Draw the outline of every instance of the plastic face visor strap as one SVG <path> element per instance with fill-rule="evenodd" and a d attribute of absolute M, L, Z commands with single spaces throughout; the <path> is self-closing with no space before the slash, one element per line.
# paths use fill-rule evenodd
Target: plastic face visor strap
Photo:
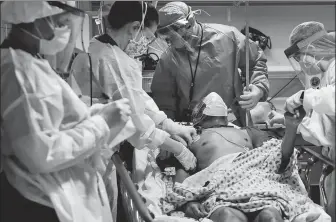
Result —
<path fill-rule="evenodd" d="M 297 53 L 303 48 L 311 43 L 327 34 L 328 33 L 324 30 L 321 31 L 316 33 L 310 37 L 304 40 L 298 42 L 294 44 L 285 50 L 284 52 L 287 57 L 288 58 L 295 55 Z"/>
<path fill-rule="evenodd" d="M 72 13 L 72 14 L 83 17 L 85 16 L 85 12 L 77 8 L 75 8 L 71 6 L 58 1 L 48 1 L 48 3 L 49 5 L 57 7 L 62 9 L 66 12 Z"/>

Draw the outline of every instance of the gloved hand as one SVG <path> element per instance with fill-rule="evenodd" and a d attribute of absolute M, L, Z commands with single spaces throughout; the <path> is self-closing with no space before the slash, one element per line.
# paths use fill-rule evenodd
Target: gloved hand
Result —
<path fill-rule="evenodd" d="M 239 102 L 240 106 L 244 109 L 250 110 L 254 108 L 258 103 L 262 97 L 263 96 L 263 92 L 260 88 L 253 84 L 250 84 L 248 88 L 248 91 L 246 87 L 244 89 L 244 94 L 240 96 L 240 100 L 241 99 Z"/>
<path fill-rule="evenodd" d="M 284 106 L 285 111 L 289 112 L 293 114 L 294 114 L 294 110 L 299 107 L 303 104 L 303 99 L 299 98 L 302 96 L 303 90 L 300 90 L 300 91 L 288 98 L 287 99 L 285 103 L 285 108 Z"/>
<path fill-rule="evenodd" d="M 294 110 L 294 114 L 287 112 L 284 114 L 285 120 L 286 129 L 287 128 L 294 128 L 294 129 L 298 127 L 301 123 L 303 119 L 306 115 L 306 113 L 303 107 L 304 106 L 299 106 Z"/>
<path fill-rule="evenodd" d="M 171 135 L 171 137 L 172 139 L 177 141 L 181 143 L 185 146 L 187 147 L 188 145 L 185 140 L 178 135 Z"/>
<path fill-rule="evenodd" d="M 270 125 L 273 126 L 275 124 L 280 124 L 285 125 L 285 119 L 284 115 L 273 110 L 270 112 L 269 112 L 268 116 Z"/>
<path fill-rule="evenodd" d="M 104 108 L 105 104 L 97 103 L 98 104 L 93 104 L 90 108 L 90 112 L 91 116 L 98 114 L 103 108 Z"/>
<path fill-rule="evenodd" d="M 176 135 L 181 138 L 189 145 L 190 145 L 193 140 L 193 136 L 194 137 L 197 135 L 196 130 L 194 127 L 190 126 L 184 126 L 172 121 L 171 119 L 165 119 L 162 123 L 162 129 L 172 135 Z"/>
<path fill-rule="evenodd" d="M 196 164 L 197 160 L 193 153 L 187 148 L 182 144 L 181 145 L 182 149 L 181 153 L 177 154 L 174 154 L 174 155 L 178 161 L 182 164 L 186 171 L 192 170 L 196 168 Z"/>

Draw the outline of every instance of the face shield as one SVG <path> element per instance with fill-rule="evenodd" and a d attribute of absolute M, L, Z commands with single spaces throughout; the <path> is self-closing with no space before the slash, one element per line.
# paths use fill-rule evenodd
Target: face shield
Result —
<path fill-rule="evenodd" d="M 63 50 L 58 52 L 54 55 L 45 55 L 45 57 L 49 62 L 51 66 L 55 69 L 57 73 L 68 73 L 69 66 L 76 43 L 77 38 L 81 31 L 83 24 L 85 16 L 84 11 L 63 3 L 59 2 L 47 2 L 51 5 L 60 8 L 65 12 L 58 14 L 49 17 L 52 24 L 55 29 L 61 27 L 67 27 L 71 32 L 68 43 Z"/>
<path fill-rule="evenodd" d="M 315 88 L 319 87 L 321 76 L 323 72 L 319 67 L 318 64 L 324 57 L 325 53 L 331 53 L 327 50 L 325 51 L 323 47 L 320 47 L 320 42 L 326 40 L 323 38 L 327 35 L 326 31 L 322 30 L 322 31 L 316 33 L 310 37 L 304 40 L 298 42 L 287 48 L 284 52 L 287 57 L 297 76 L 303 85 L 307 88 L 311 88 L 311 87 Z M 316 55 L 322 58 L 319 60 L 316 59 Z"/>
<path fill-rule="evenodd" d="M 156 31 L 158 38 L 159 38 L 165 41 L 168 45 L 169 46 L 176 49 L 186 49 L 190 51 L 192 49 L 191 44 L 193 44 L 193 42 L 198 42 L 200 38 L 198 36 L 194 35 L 192 31 L 189 31 L 187 27 L 188 23 L 188 19 L 187 21 L 186 17 L 175 22 L 174 23 L 164 27 L 159 27 L 157 31 Z"/>
<path fill-rule="evenodd" d="M 181 13 L 185 15 L 178 15 L 179 14 L 178 10 L 184 10 L 178 7 L 180 6 L 175 6 L 166 12 L 174 17 L 174 13 L 180 17 L 172 23 L 164 26 L 158 27 L 157 33 L 157 37 L 167 42 L 168 46 L 177 49 L 186 49 L 189 51 L 193 51 L 191 46 L 196 44 L 200 41 L 201 37 L 198 35 L 194 35 L 193 24 L 198 22 L 195 19 L 195 15 L 199 14 L 204 11 L 209 17 L 210 15 L 205 11 L 200 9 L 192 11 L 190 7 L 188 7 L 188 14 L 185 12 Z M 169 15 L 162 15 L 167 17 L 167 19 L 170 20 Z M 178 9 L 174 8 L 177 7 Z"/>

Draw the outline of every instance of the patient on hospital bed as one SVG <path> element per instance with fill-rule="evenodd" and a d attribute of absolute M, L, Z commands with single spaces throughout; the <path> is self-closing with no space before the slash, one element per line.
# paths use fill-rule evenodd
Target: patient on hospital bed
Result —
<path fill-rule="evenodd" d="M 307 221 L 331 221 L 323 210 L 309 199 L 307 193 L 298 173 L 294 148 L 296 129 L 300 122 L 300 118 L 288 115 L 286 116 L 287 126 L 284 139 L 280 141 L 281 135 L 271 131 L 262 131 L 252 127 L 240 128 L 230 127 L 227 120 L 227 107 L 219 95 L 215 93 L 211 93 L 195 107 L 193 114 L 193 125 L 199 129 L 199 137 L 194 140 L 190 147 L 197 159 L 197 172 L 186 172 L 180 164 L 173 157 L 163 160 L 158 156 L 157 163 L 161 170 L 173 166 L 176 170 L 174 185 L 166 188 L 166 196 L 162 201 L 162 209 L 164 213 L 170 214 L 177 211 L 183 211 L 186 216 L 197 219 L 207 217 L 213 221 L 246 222 L 251 221 L 258 222 Z M 294 220 L 300 217 L 304 220 Z"/>

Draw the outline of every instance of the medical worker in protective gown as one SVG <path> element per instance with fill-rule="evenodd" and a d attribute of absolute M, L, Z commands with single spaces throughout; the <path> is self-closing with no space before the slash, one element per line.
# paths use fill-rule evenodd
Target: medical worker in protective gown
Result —
<path fill-rule="evenodd" d="M 101 172 L 105 171 L 100 152 L 107 152 L 118 143 L 132 135 L 136 131 L 125 133 L 124 128 L 131 112 L 127 99 L 105 104 L 101 104 L 88 108 L 78 97 L 69 86 L 56 72 L 66 72 L 84 16 L 84 12 L 70 5 L 60 2 L 44 2 L 32 1 L 28 2 L 12 1 L 6 1 L 1 3 L 1 18 L 4 22 L 12 24 L 11 32 L 1 45 L 1 155 L 3 172 L 1 174 L 1 221 L 86 222 L 113 222 L 104 182 L 103 184 Z M 48 56 L 52 61 L 56 61 L 56 66 L 52 68 L 48 60 L 43 59 L 42 55 Z"/>
<path fill-rule="evenodd" d="M 285 106 L 285 110 L 294 113 L 296 108 L 302 105 L 307 114 L 298 128 L 298 132 L 302 135 L 303 139 L 317 146 L 323 146 L 322 154 L 326 156 L 335 162 L 335 68 L 335 32 L 327 33 L 322 23 L 312 21 L 303 23 L 294 28 L 290 36 L 290 41 L 291 47 L 285 50 L 285 53 L 295 70 L 299 74 L 299 78 L 305 87 L 305 90 L 301 90 L 286 100 Z M 327 211 L 335 222 L 335 170 L 326 178 L 325 185 L 325 190 L 327 194 L 327 203 L 328 201 Z M 276 123 L 283 123 L 283 116 L 273 112 L 270 114 L 271 122 Z"/>
<path fill-rule="evenodd" d="M 94 38 L 89 46 L 89 50 L 92 60 L 93 78 L 98 80 L 94 84 L 97 91 L 101 90 L 96 97 L 101 97 L 100 102 L 106 98 L 113 99 L 122 97 L 130 100 L 132 112 L 132 120 L 138 132 L 129 140 L 135 147 L 140 149 L 146 146 L 155 149 L 159 147 L 164 150 L 168 150 L 174 153 L 179 153 L 183 150 L 179 159 L 186 168 L 193 168 L 195 164 L 194 157 L 188 156 L 191 154 L 185 147 L 169 138 L 171 135 L 175 135 L 187 143 L 191 141 L 193 136 L 197 132 L 191 127 L 185 127 L 173 122 L 163 112 L 159 110 L 155 103 L 142 88 L 142 82 L 141 63 L 134 58 L 147 52 L 148 44 L 155 39 L 154 33 L 158 23 L 158 15 L 156 10 L 152 5 L 136 1 L 122 2 L 116 1 L 112 6 L 108 15 L 109 27 L 106 27 L 107 33 Z M 78 72 L 82 70 L 72 69 L 72 74 L 76 76 L 76 81 L 81 82 L 80 78 L 87 78 Z"/>
<path fill-rule="evenodd" d="M 128 141 L 137 149 L 141 149 L 147 147 L 152 150 L 159 148 L 173 153 L 176 157 L 186 169 L 193 169 L 196 165 L 196 159 L 192 153 L 184 146 L 191 141 L 196 132 L 194 128 L 180 125 L 167 118 L 164 112 L 160 111 L 153 100 L 142 88 L 142 73 L 141 64 L 134 58 L 147 52 L 148 44 L 155 39 L 154 33 L 158 23 L 158 14 L 155 8 L 151 5 L 144 2 L 134 1 L 116 1 L 112 6 L 107 17 L 109 23 L 105 34 L 96 37 L 90 42 L 89 51 L 92 60 L 93 86 L 94 97 L 101 103 L 106 99 L 128 98 L 130 102 L 132 112 L 131 117 L 137 131 Z M 87 79 L 88 71 L 84 72 L 81 70 L 88 70 L 89 63 L 86 55 L 75 59 L 71 74 L 75 76 L 75 79 L 81 91 L 85 91 L 83 78 Z M 174 136 L 175 140 L 171 139 L 170 136 Z"/>
<path fill-rule="evenodd" d="M 256 43 L 250 41 L 249 59 L 250 81 L 249 90 L 243 93 L 243 86 L 246 67 L 246 55 L 245 36 L 234 27 L 217 24 L 203 24 L 196 21 L 194 16 L 196 12 L 192 11 L 190 7 L 182 2 L 171 2 L 162 7 L 159 11 L 159 15 L 160 23 L 157 32 L 158 36 L 168 41 L 170 46 L 162 55 L 156 68 L 151 88 L 154 100 L 160 109 L 166 113 L 169 117 L 178 121 L 190 121 L 191 112 L 193 108 L 200 100 L 211 92 L 215 92 L 219 94 L 232 110 L 237 120 L 236 124 L 241 126 L 246 125 L 245 111 L 255 107 L 259 101 L 266 101 L 269 91 L 269 85 L 266 62 L 266 57 Z M 240 68 L 242 77 L 239 75 L 238 68 Z"/>

